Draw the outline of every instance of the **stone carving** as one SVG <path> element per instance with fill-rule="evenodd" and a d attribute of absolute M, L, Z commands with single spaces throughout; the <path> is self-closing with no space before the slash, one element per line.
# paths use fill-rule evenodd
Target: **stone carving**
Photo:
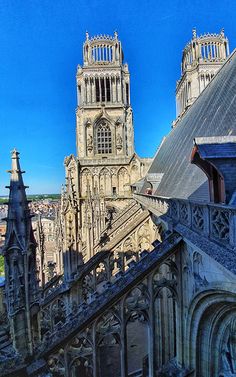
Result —
<path fill-rule="evenodd" d="M 121 120 L 122 119 L 118 118 L 115 124 L 116 124 L 117 128 L 121 126 L 122 124 Z"/>
<path fill-rule="evenodd" d="M 90 153 L 93 149 L 93 139 L 92 135 L 89 135 L 87 141 L 87 148 Z"/>
<path fill-rule="evenodd" d="M 133 119 L 132 114 L 132 109 L 129 107 L 127 111 L 127 119 L 126 117 L 127 124 L 128 126 L 132 125 L 132 117 Z"/>
<path fill-rule="evenodd" d="M 60 351 L 59 349 L 59 355 L 54 355 L 49 358 L 48 363 L 49 370 L 52 374 L 53 377 L 62 376 L 66 375 L 65 374 L 65 368 L 63 364 L 62 363 L 62 359 L 61 361 L 64 352 L 62 348 Z"/>
<path fill-rule="evenodd" d="M 199 231 L 203 231 L 204 229 L 204 221 L 203 208 L 204 207 L 195 205 L 193 208 L 193 228 Z"/>
<path fill-rule="evenodd" d="M 118 134 L 116 140 L 116 147 L 119 151 L 120 150 L 122 149 L 122 145 L 123 141 L 121 135 Z"/>
<path fill-rule="evenodd" d="M 99 173 L 99 169 L 95 167 L 93 168 L 92 169 L 92 174 L 94 175 L 98 175 Z"/>
<path fill-rule="evenodd" d="M 147 297 L 146 291 L 146 287 L 142 284 L 143 285 L 139 285 L 139 287 L 134 288 L 129 295 L 126 300 L 126 312 L 133 311 L 133 310 L 138 311 L 140 310 L 143 311 L 147 310 L 149 306 L 149 301 Z"/>
<path fill-rule="evenodd" d="M 184 202 L 180 204 L 180 221 L 184 224 L 188 225 L 189 221 L 189 216 L 188 205 Z"/>
<path fill-rule="evenodd" d="M 171 206 L 171 213 L 174 218 L 177 218 L 178 216 L 178 209 L 176 201 L 172 201 Z"/>
<path fill-rule="evenodd" d="M 111 168 L 111 175 L 116 175 L 117 173 L 117 168 Z"/>
<path fill-rule="evenodd" d="M 91 340 L 88 339 L 88 333 L 84 332 L 85 333 L 80 334 L 74 338 L 69 347 L 70 356 L 76 357 L 80 356 L 84 357 L 91 354 L 93 350 Z"/>
<path fill-rule="evenodd" d="M 229 239 L 229 212 L 225 210 L 213 209 L 212 208 L 211 214 L 212 234 L 213 237 L 222 241 L 226 241 L 226 243 Z"/>
<path fill-rule="evenodd" d="M 98 332 L 103 336 L 110 333 L 116 334 L 114 333 L 120 333 L 120 323 L 118 319 L 114 314 L 109 312 L 110 313 L 105 314 L 102 319 L 98 324 L 97 328 L 97 332 Z"/>

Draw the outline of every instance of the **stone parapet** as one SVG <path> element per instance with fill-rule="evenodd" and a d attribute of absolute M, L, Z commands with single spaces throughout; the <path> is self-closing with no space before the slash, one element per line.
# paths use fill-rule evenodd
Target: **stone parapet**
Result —
<path fill-rule="evenodd" d="M 225 247 L 232 249 L 236 248 L 235 220 L 236 222 L 236 207 L 225 205 L 207 203 L 195 202 L 188 200 L 160 197 L 151 195 L 139 194 L 134 194 L 134 198 L 142 205 L 156 216 L 168 222 L 172 227 L 176 224 L 181 224 L 204 237 L 216 242 Z"/>

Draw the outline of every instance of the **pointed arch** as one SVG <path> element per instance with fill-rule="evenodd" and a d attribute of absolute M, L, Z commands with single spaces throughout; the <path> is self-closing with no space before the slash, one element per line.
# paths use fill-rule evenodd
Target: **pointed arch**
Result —
<path fill-rule="evenodd" d="M 154 302 L 155 332 L 155 354 L 156 366 L 158 369 L 164 365 L 170 360 L 176 357 L 177 353 L 177 340 L 176 331 L 177 323 L 176 312 L 177 310 L 175 297 L 172 290 L 168 287 L 164 286 L 159 290 Z"/>
<path fill-rule="evenodd" d="M 224 377 L 236 373 L 235 341 L 236 329 L 235 325 L 236 323 L 236 294 L 225 290 L 223 286 L 220 287 L 216 286 L 209 287 L 209 291 L 199 292 L 192 301 L 189 310 L 186 332 L 187 338 L 185 343 L 190 345 L 186 350 L 186 354 L 189 359 L 187 361 L 190 366 L 195 369 L 196 375 L 204 375 L 204 377 Z M 225 286 L 226 290 L 229 287 Z"/>
<path fill-rule="evenodd" d="M 113 310 L 107 312 L 101 317 L 99 319 L 96 324 L 96 338 L 97 358 L 98 366 L 97 364 L 98 374 L 99 377 L 110 377 L 111 375 L 115 377 L 120 377 L 121 373 L 121 324 L 120 320 L 116 314 Z"/>
<path fill-rule="evenodd" d="M 87 168 L 86 168 L 82 170 L 81 175 L 81 193 L 83 197 L 86 196 L 88 189 L 89 186 L 91 191 L 92 186 L 92 175 L 91 171 Z"/>
<path fill-rule="evenodd" d="M 150 304 L 150 300 L 148 294 L 147 288 L 143 283 L 133 289 L 126 297 L 125 301 L 126 325 L 126 334 L 127 342 L 126 346 L 127 362 L 128 375 L 133 375 L 133 373 L 138 373 L 147 376 L 150 363 L 149 356 L 150 358 L 150 324 L 149 320 L 148 309 Z"/>
<path fill-rule="evenodd" d="M 118 189 L 119 195 L 124 195 L 129 192 L 130 178 L 129 172 L 128 171 L 125 167 L 121 167 L 118 172 Z"/>
<path fill-rule="evenodd" d="M 99 176 L 100 176 L 99 180 L 100 190 L 104 195 L 111 195 L 111 175 L 110 171 L 106 168 L 103 168 L 100 172 Z"/>
<path fill-rule="evenodd" d="M 95 138 L 96 154 L 111 154 L 112 152 L 112 132 L 110 123 L 105 119 L 103 119 L 96 125 L 95 130 Z"/>

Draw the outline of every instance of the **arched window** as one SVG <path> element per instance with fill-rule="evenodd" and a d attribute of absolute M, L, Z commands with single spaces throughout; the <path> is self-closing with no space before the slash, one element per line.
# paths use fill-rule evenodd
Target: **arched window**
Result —
<path fill-rule="evenodd" d="M 112 137 L 110 128 L 108 124 L 104 121 L 98 126 L 97 131 L 97 153 L 100 154 L 105 154 L 112 153 Z"/>

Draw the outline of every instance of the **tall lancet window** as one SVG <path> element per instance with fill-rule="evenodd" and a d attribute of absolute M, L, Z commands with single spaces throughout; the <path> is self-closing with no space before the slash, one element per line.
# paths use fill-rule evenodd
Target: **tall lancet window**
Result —
<path fill-rule="evenodd" d="M 97 128 L 97 139 L 96 137 L 97 145 L 97 153 L 100 154 L 105 154 L 112 153 L 112 136 L 110 128 L 107 122 L 106 121 L 102 121 Z"/>

